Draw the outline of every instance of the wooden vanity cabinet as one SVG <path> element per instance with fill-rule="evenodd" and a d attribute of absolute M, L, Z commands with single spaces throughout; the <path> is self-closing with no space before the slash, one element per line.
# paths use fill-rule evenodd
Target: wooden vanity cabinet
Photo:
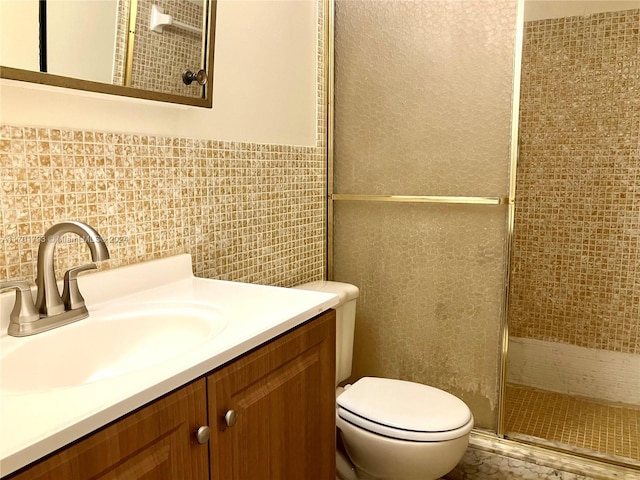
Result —
<path fill-rule="evenodd" d="M 209 396 L 208 405 L 211 431 L 210 448 L 211 480 L 335 480 L 335 311 L 330 311 L 206 377 Z"/>
<path fill-rule="evenodd" d="M 199 379 L 136 411 L 9 477 L 15 480 L 194 480 L 335 480 L 335 311 L 329 311 L 231 362 L 203 378 Z M 210 443 L 199 444 L 194 436 L 199 426 L 210 426 Z M 236 413 L 235 425 L 227 413 L 232 410 Z"/>
<path fill-rule="evenodd" d="M 144 480 L 158 479 L 207 480 L 209 471 L 207 444 L 199 445 L 195 439 L 194 433 L 199 426 L 207 425 L 205 379 L 200 379 L 154 402 L 52 455 L 11 478 L 11 480 Z"/>

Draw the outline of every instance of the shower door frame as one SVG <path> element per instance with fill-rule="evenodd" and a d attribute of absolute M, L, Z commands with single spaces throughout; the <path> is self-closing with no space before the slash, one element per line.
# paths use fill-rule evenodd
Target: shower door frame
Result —
<path fill-rule="evenodd" d="M 408 203 L 419 203 L 483 205 L 507 205 L 507 220 L 505 240 L 505 248 L 503 304 L 500 321 L 500 335 L 501 339 L 498 382 L 499 391 L 497 421 L 494 433 L 501 439 L 505 438 L 504 432 L 506 373 L 508 346 L 508 326 L 507 321 L 509 286 L 509 275 L 512 250 L 515 213 L 515 194 L 518 151 L 518 126 L 522 52 L 524 28 L 524 0 L 516 0 L 517 7 L 515 31 L 513 93 L 512 99 L 509 174 L 509 185 L 508 196 L 484 197 L 420 195 L 416 196 L 398 195 L 373 195 L 341 194 L 334 192 L 334 159 L 335 97 L 334 93 L 335 81 L 335 0 L 323 0 L 326 14 L 325 23 L 325 62 L 326 122 L 327 182 L 327 241 L 327 270 L 326 275 L 331 281 L 334 277 L 333 266 L 334 202 L 349 201 Z M 487 431 L 473 430 L 486 435 Z"/>
<path fill-rule="evenodd" d="M 568 462 L 579 461 L 582 468 L 594 468 L 598 470 L 604 466 L 623 475 L 628 472 L 629 464 L 576 452 L 551 445 L 507 437 L 505 430 L 505 405 L 507 364 L 509 340 L 508 315 L 510 275 L 514 235 L 516 181 L 519 147 L 518 141 L 519 129 L 520 99 L 524 34 L 524 0 L 515 0 L 517 4 L 515 35 L 511 119 L 509 177 L 508 197 L 455 197 L 433 196 L 357 195 L 338 194 L 334 190 L 334 129 L 335 43 L 335 0 L 320 0 L 324 3 L 325 21 L 325 84 L 327 179 L 326 274 L 327 279 L 333 279 L 333 266 L 334 202 L 345 201 L 366 201 L 389 202 L 494 205 L 506 204 L 508 209 L 505 242 L 504 282 L 503 303 L 500 321 L 501 343 L 498 382 L 499 393 L 496 432 L 473 429 L 474 434 L 487 446 L 487 440 L 493 449 L 505 455 L 507 451 L 520 452 L 526 451 L 525 458 L 534 453 L 540 457 L 545 457 L 548 464 L 564 460 Z"/>

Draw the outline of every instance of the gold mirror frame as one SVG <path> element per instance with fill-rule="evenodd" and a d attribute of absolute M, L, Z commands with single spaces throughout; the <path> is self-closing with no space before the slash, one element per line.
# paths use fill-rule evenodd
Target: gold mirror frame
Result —
<path fill-rule="evenodd" d="M 213 100 L 212 92 L 213 88 L 213 66 L 216 14 L 216 0 L 209 0 L 208 15 L 208 33 L 203 37 L 205 62 L 207 74 L 207 81 L 204 87 L 204 97 L 190 97 L 179 95 L 139 89 L 131 87 L 78 79 L 59 75 L 26 70 L 10 67 L 0 66 L 0 78 L 4 79 L 21 81 L 38 84 L 106 94 L 178 104 L 202 107 L 212 108 Z M 127 37 L 126 62 L 130 65 L 129 61 L 133 48 L 131 31 Z M 133 1 L 132 5 L 134 13 L 137 2 Z"/>

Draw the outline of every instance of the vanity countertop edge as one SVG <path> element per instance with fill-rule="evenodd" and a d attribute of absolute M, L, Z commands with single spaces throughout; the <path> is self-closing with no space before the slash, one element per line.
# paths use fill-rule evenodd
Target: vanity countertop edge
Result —
<path fill-rule="evenodd" d="M 91 321 L 91 313 L 97 318 L 102 310 L 117 305 L 137 304 L 169 297 L 176 302 L 210 302 L 231 319 L 220 333 L 200 347 L 184 355 L 168 359 L 160 364 L 134 371 L 123 375 L 91 382 L 83 385 L 15 393 L 2 387 L 0 399 L 0 476 L 4 477 L 86 435 L 231 361 L 249 351 L 298 326 L 338 304 L 338 296 L 331 294 L 286 288 L 199 278 L 193 276 L 190 255 L 183 254 L 100 272 L 80 277 L 78 281 L 90 312 L 90 317 L 77 323 Z M 23 338 L 8 337 L 3 321 L 0 346 L 6 351 L 25 341 L 54 331 Z M 3 293 L 0 297 L 0 318 L 7 319 L 14 297 Z M 75 328 L 73 324 L 58 328 Z"/>

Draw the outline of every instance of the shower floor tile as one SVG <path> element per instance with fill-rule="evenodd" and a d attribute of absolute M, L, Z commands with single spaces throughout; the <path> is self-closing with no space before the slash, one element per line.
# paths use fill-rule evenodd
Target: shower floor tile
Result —
<path fill-rule="evenodd" d="M 506 390 L 506 414 L 505 423 L 507 435 L 522 435 L 544 440 L 549 443 L 597 452 L 606 456 L 624 457 L 640 463 L 640 409 L 602 403 L 589 399 L 551 392 L 514 384 L 508 384 Z"/>

